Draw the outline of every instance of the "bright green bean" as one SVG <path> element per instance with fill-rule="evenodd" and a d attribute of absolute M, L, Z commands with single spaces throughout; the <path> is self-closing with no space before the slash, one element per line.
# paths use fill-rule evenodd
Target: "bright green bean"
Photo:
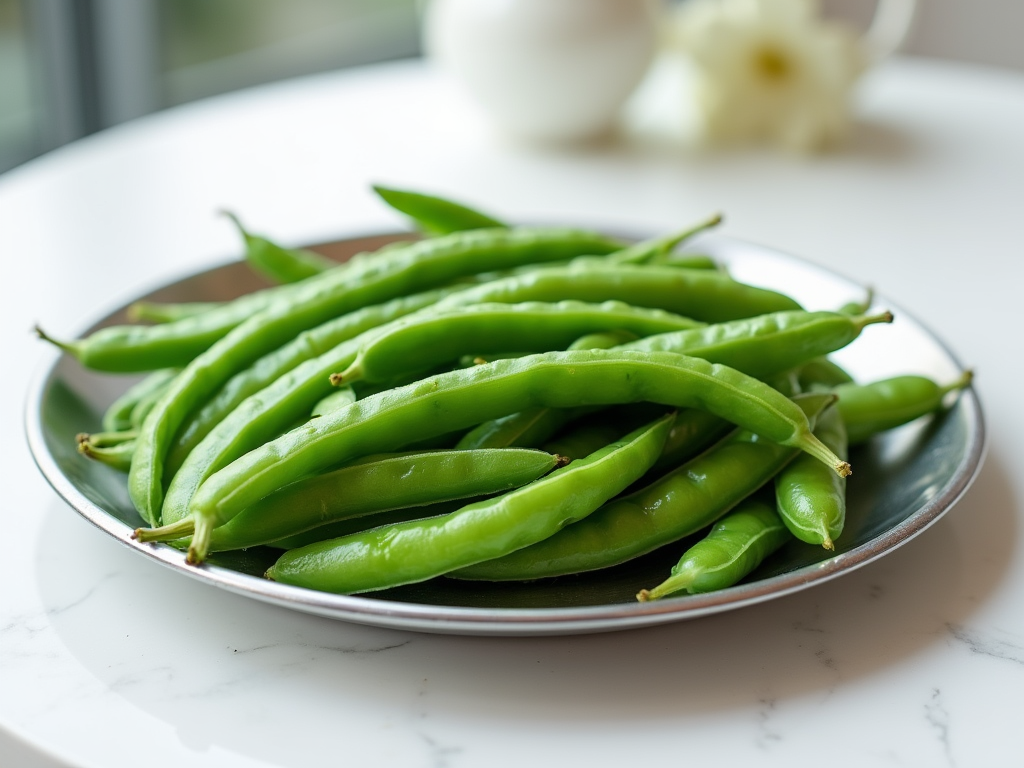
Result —
<path fill-rule="evenodd" d="M 488 215 L 449 200 L 425 194 L 373 185 L 373 189 L 389 206 L 411 218 L 422 231 L 431 234 L 449 234 L 455 232 L 478 229 L 507 227 L 504 223 Z"/>
<path fill-rule="evenodd" d="M 403 445 L 536 405 L 562 408 L 646 401 L 682 407 L 699 407 L 754 430 L 768 439 L 808 451 L 846 475 L 850 466 L 831 455 L 812 434 L 803 411 L 774 389 L 732 369 L 676 354 L 594 350 L 541 354 L 453 371 L 358 401 L 349 407 L 323 416 L 242 456 L 207 479 L 193 497 L 189 514 L 197 519 L 189 559 L 200 562 L 206 555 L 203 546 L 210 530 L 232 518 L 239 511 L 282 486 L 363 454 L 395 450 Z"/>
<path fill-rule="evenodd" d="M 131 387 L 108 407 L 102 418 L 103 432 L 117 432 L 131 429 L 138 426 L 139 422 L 133 421 L 133 413 L 140 400 L 155 392 L 162 392 L 178 372 L 178 369 L 166 369 L 153 372 L 136 384 Z"/>
<path fill-rule="evenodd" d="M 245 258 L 250 267 L 259 274 L 277 283 L 290 283 L 297 282 L 321 273 L 339 265 L 339 263 L 313 251 L 302 249 L 287 249 L 261 236 L 255 235 L 247 231 L 235 214 L 225 211 L 224 215 L 228 217 L 236 227 L 244 242 L 246 251 Z"/>
<path fill-rule="evenodd" d="M 847 428 L 849 442 L 851 446 L 865 441 L 878 432 L 897 427 L 940 409 L 947 393 L 968 387 L 972 380 L 972 371 L 965 371 L 957 380 L 945 386 L 940 386 L 930 379 L 922 376 L 902 376 L 862 385 L 842 384 L 832 389 L 839 397 L 839 409 Z"/>
<path fill-rule="evenodd" d="M 380 512 L 508 491 L 534 481 L 559 465 L 560 458 L 538 450 L 513 449 L 478 451 L 444 451 L 369 457 L 352 465 L 295 483 L 258 501 L 228 522 L 213 531 L 209 547 L 214 551 L 248 548 L 299 534 L 322 525 Z M 191 535 L 194 529 L 191 518 L 184 518 L 178 525 L 167 526 L 155 537 L 152 531 L 142 530 L 138 538 L 142 540 L 166 540 Z"/>
<path fill-rule="evenodd" d="M 595 570 L 614 566 L 700 531 L 756 491 L 797 455 L 797 451 L 748 430 L 741 429 L 669 474 L 640 490 L 610 502 L 580 523 L 568 527 L 549 539 L 506 556 L 448 574 L 457 578 L 489 581 L 528 580 Z M 792 401 L 813 421 L 820 412 L 835 400 L 828 394 L 797 395 Z"/>
<path fill-rule="evenodd" d="M 334 379 L 336 383 L 361 381 L 379 382 L 429 369 L 471 351 L 483 354 L 511 349 L 535 352 L 564 349 L 584 334 L 622 330 L 642 336 L 700 327 L 701 323 L 662 310 L 648 309 L 612 301 L 595 304 L 573 301 L 564 301 L 556 303 L 528 302 L 513 304 L 488 303 L 464 307 L 457 310 L 420 313 L 382 329 L 361 346 L 357 359 Z"/>
<path fill-rule="evenodd" d="M 706 537 L 687 550 L 679 561 L 671 570 L 671 576 L 655 588 L 641 591 L 636 598 L 642 602 L 661 598 L 683 590 L 691 594 L 710 592 L 733 586 L 752 571 L 767 557 L 791 539 L 791 535 L 774 509 L 761 501 L 749 500 L 717 522 Z"/>
<path fill-rule="evenodd" d="M 579 521 L 642 475 L 657 457 L 672 419 L 670 415 L 542 479 L 495 499 L 476 503 L 444 516 L 388 526 L 286 552 L 267 573 L 268 578 L 285 583 L 338 593 L 366 592 L 425 580 L 452 570 L 506 554 L 549 537 L 567 525 Z"/>
<path fill-rule="evenodd" d="M 779 514 L 792 535 L 805 542 L 822 546 L 829 551 L 834 549 L 834 540 L 842 533 L 846 514 L 846 480 L 829 471 L 819 472 L 817 462 L 808 462 L 800 455 L 775 477 L 776 506 Z M 819 416 L 815 430 L 816 436 L 831 450 L 843 459 L 847 458 L 847 435 L 839 408 L 829 408 Z"/>

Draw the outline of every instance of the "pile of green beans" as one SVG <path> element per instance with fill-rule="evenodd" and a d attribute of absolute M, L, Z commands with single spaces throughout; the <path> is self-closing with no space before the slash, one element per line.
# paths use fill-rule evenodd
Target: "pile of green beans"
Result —
<path fill-rule="evenodd" d="M 285 248 L 247 231 L 233 215 L 251 268 L 278 285 L 227 303 L 135 304 L 133 317 L 152 324 L 110 327 L 78 341 L 52 341 L 87 367 L 108 372 L 150 372 L 108 407 L 99 432 L 78 435 L 79 452 L 127 474 L 129 494 L 146 526 L 133 532 L 139 542 L 168 542 L 198 566 L 213 552 L 261 546 L 285 550 L 266 577 L 302 587 L 351 595 L 442 577 L 483 581 L 531 580 L 612 567 L 702 533 L 661 585 L 638 585 L 638 600 L 731 587 L 792 538 L 831 550 L 843 534 L 849 446 L 942 408 L 950 392 L 970 385 L 970 373 L 944 386 L 915 375 L 860 385 L 826 356 L 858 339 L 867 326 L 892 322 L 888 312 L 870 313 L 871 297 L 833 312 L 809 312 L 785 294 L 738 282 L 709 257 L 674 254 L 676 246 L 721 221 L 717 215 L 670 235 L 631 245 L 587 230 L 518 227 L 459 203 L 416 192 L 375 187 L 382 200 L 412 220 L 424 235 L 336 264 L 312 252 Z"/>

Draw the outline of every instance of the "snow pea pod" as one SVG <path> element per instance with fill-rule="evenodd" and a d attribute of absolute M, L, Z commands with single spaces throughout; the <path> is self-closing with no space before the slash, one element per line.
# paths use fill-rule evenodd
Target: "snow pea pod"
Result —
<path fill-rule="evenodd" d="M 856 317 L 830 312 L 808 312 L 797 310 L 772 313 L 715 324 L 696 329 L 659 334 L 623 344 L 619 349 L 641 351 L 667 351 L 698 357 L 727 365 L 749 375 L 761 378 L 775 375 L 845 346 L 857 338 L 867 325 L 892 322 L 891 313 Z M 483 424 L 463 438 L 462 447 L 500 447 L 505 436 L 514 437 L 516 445 L 531 445 L 519 436 L 520 432 L 543 441 L 557 432 L 572 417 L 550 410 L 532 409 L 522 414 L 504 417 L 492 425 Z M 656 470 L 672 466 L 725 434 L 728 424 L 708 414 L 681 414 L 677 419 L 677 426 L 669 440 L 665 455 L 656 466 Z"/>
<path fill-rule="evenodd" d="M 281 582 L 324 591 L 348 594 L 375 590 L 422 581 L 455 569 L 511 552 L 551 536 L 565 526 L 585 517 L 644 473 L 659 454 L 672 418 L 671 414 L 586 457 L 552 473 L 547 477 L 497 498 L 472 504 L 448 515 L 393 525 L 285 552 L 267 572 L 267 577 Z"/>
<path fill-rule="evenodd" d="M 803 410 L 767 385 L 727 367 L 676 354 L 593 350 L 545 353 L 443 373 L 403 387 L 377 394 L 317 419 L 255 449 L 210 476 L 198 489 L 189 508 L 196 530 L 189 553 L 190 562 L 202 561 L 210 531 L 259 499 L 288 484 L 364 454 L 394 450 L 413 441 L 429 438 L 535 405 L 563 408 L 647 401 L 679 407 L 699 407 L 761 434 L 764 438 L 808 451 L 844 475 L 850 472 L 849 465 L 835 457 L 813 435 Z"/>
<path fill-rule="evenodd" d="M 810 361 L 801 367 L 798 372 L 798 382 L 802 391 L 810 391 L 816 389 L 824 389 L 829 390 L 841 384 L 853 383 L 853 378 L 841 367 L 825 357 L 821 357 Z"/>
<path fill-rule="evenodd" d="M 435 235 L 477 229 L 508 227 L 504 223 L 486 214 L 458 203 L 435 196 L 374 185 L 373 189 L 389 206 L 412 219 L 422 231 Z"/>
<path fill-rule="evenodd" d="M 531 482 L 559 466 L 560 458 L 539 450 L 514 449 L 475 451 L 443 451 L 370 457 L 354 464 L 291 485 L 258 501 L 211 534 L 210 551 L 239 549 L 263 544 L 299 534 L 322 525 L 380 512 L 508 491 Z M 139 540 L 168 540 L 190 535 L 193 531 L 191 518 L 184 518 L 178 526 L 166 526 L 161 535 L 154 538 L 152 531 L 141 530 Z"/>
<path fill-rule="evenodd" d="M 281 347 L 268 353 L 246 368 L 234 374 L 197 412 L 193 413 L 181 427 L 168 454 L 167 463 L 167 474 L 173 477 L 185 463 L 189 455 L 212 430 L 245 399 L 257 393 L 306 361 L 317 357 L 333 349 L 343 342 L 382 325 L 431 305 L 448 293 L 444 289 L 419 293 L 363 308 L 332 319 L 314 328 L 302 332 Z"/>
<path fill-rule="evenodd" d="M 297 420 L 306 417 L 317 401 L 331 393 L 328 376 L 351 365 L 358 347 L 345 342 L 281 376 L 275 363 L 261 380 L 265 387 L 254 392 L 246 373 L 238 375 L 194 417 L 199 426 L 185 425 L 168 460 L 168 474 L 174 474 L 163 511 L 165 522 L 173 522 L 184 516 L 195 488 L 212 472 L 286 430 Z M 537 268 L 516 276 L 469 287 L 446 296 L 426 312 L 489 302 L 557 301 L 569 299 L 601 301 L 618 300 L 644 307 L 703 306 L 702 291 L 710 290 L 719 312 L 743 315 L 765 307 L 775 308 L 796 306 L 788 297 L 716 278 L 710 282 L 682 270 L 637 267 L 630 265 L 604 267 L 599 259 L 576 260 L 571 267 Z M 457 447 L 468 448 L 539 445 L 572 419 L 574 414 L 553 414 L 541 418 L 535 412 L 507 418 L 501 424 L 481 426 L 481 431 L 466 436 Z M 250 396 L 238 402 L 243 391 Z M 271 373 L 280 377 L 270 382 Z M 207 435 L 197 441 L 193 435 Z"/>
<path fill-rule="evenodd" d="M 131 387 L 108 407 L 102 418 L 102 427 L 104 432 L 117 432 L 131 429 L 138 426 L 139 422 L 133 421 L 133 412 L 140 401 L 155 392 L 162 392 L 178 372 L 178 369 L 164 369 L 152 373 L 136 384 Z"/>
<path fill-rule="evenodd" d="M 580 459 L 612 443 L 621 436 L 623 431 L 618 425 L 607 419 L 602 419 L 595 422 L 585 422 L 563 435 L 544 444 L 542 450 L 564 456 L 572 460 Z"/>
<path fill-rule="evenodd" d="M 834 540 L 842 533 L 846 514 L 846 480 L 828 471 L 820 472 L 816 462 L 805 462 L 803 456 L 799 456 L 775 477 L 776 504 L 779 515 L 793 536 L 804 542 L 820 545 L 829 550 L 834 550 Z M 847 459 L 847 435 L 839 408 L 829 408 L 819 416 L 815 429 L 816 436 L 838 456 Z"/>
<path fill-rule="evenodd" d="M 753 570 L 767 557 L 791 539 L 790 533 L 774 509 L 769 505 L 757 500 L 748 500 L 715 524 L 707 536 L 686 551 L 678 563 L 672 568 L 670 577 L 655 588 L 638 592 L 637 599 L 642 602 L 661 598 L 683 590 L 691 594 L 710 592 L 733 586 Z"/>
<path fill-rule="evenodd" d="M 645 264 L 668 256 L 674 248 L 696 235 L 719 225 L 723 219 L 722 214 L 715 214 L 681 231 L 664 236 L 656 237 L 633 244 L 609 256 L 610 261 L 622 264 Z"/>
<path fill-rule="evenodd" d="M 351 404 L 357 400 L 356 391 L 351 386 L 343 386 L 336 391 L 318 401 L 311 411 L 311 416 L 320 416 Z"/>
<path fill-rule="evenodd" d="M 532 447 L 539 445 L 553 436 L 564 426 L 580 417 L 593 412 L 593 408 L 559 409 L 539 407 L 526 410 L 482 423 L 467 433 L 459 440 L 457 447 L 468 449 L 477 448 Z M 569 346 L 569 350 L 609 349 L 635 339 L 635 335 L 622 331 L 588 334 L 579 338 Z"/>
<path fill-rule="evenodd" d="M 939 409 L 946 395 L 953 391 L 964 389 L 972 383 L 972 372 L 968 370 L 948 385 L 941 386 L 924 376 L 900 376 L 863 385 L 842 384 L 832 389 L 839 397 L 839 409 L 847 429 L 849 442 L 851 446 L 865 441 L 878 432 L 900 426 Z"/>
<path fill-rule="evenodd" d="M 135 447 L 135 440 L 131 439 L 112 445 L 95 444 L 91 439 L 78 442 L 78 451 L 88 458 L 96 460 L 122 472 L 128 472 Z"/>
<path fill-rule="evenodd" d="M 471 351 L 484 355 L 511 349 L 527 352 L 538 352 L 566 348 L 582 335 L 622 330 L 642 336 L 699 327 L 704 324 L 661 310 L 640 308 L 620 302 L 611 301 L 595 304 L 576 301 L 564 301 L 556 303 L 528 302 L 513 304 L 490 303 L 467 306 L 455 311 L 437 311 L 422 313 L 390 325 L 364 343 L 356 360 L 335 378 L 335 383 L 360 381 L 379 382 L 416 373 L 458 358 Z"/>
<path fill-rule="evenodd" d="M 752 376 L 761 377 L 775 374 L 803 364 L 815 358 L 844 347 L 858 337 L 865 327 L 873 324 L 893 322 L 889 311 L 873 315 L 852 316 L 830 312 L 787 312 L 771 313 L 751 318 L 711 325 L 696 329 L 651 336 L 623 345 L 622 349 L 645 351 L 668 351 L 697 356 L 739 369 Z"/>
<path fill-rule="evenodd" d="M 527 272 L 469 287 L 450 299 L 439 302 L 437 308 L 487 302 L 513 303 L 524 300 L 545 301 L 575 300 L 596 303 L 609 300 L 622 301 L 631 305 L 667 310 L 702 322 L 715 323 L 780 311 L 801 309 L 799 304 L 783 294 L 741 283 L 722 273 L 709 270 L 611 263 L 604 259 L 578 259 L 564 266 L 534 268 Z"/>
<path fill-rule="evenodd" d="M 186 365 L 242 323 L 250 322 L 254 315 L 288 300 L 293 308 L 304 307 L 307 317 L 319 316 L 319 322 L 357 308 L 447 283 L 463 275 L 536 263 L 555 262 L 587 254 L 603 255 L 619 249 L 621 242 L 592 232 L 569 229 L 520 228 L 478 230 L 400 245 L 376 254 L 367 254 L 295 284 L 279 286 L 246 295 L 217 309 L 172 323 L 154 326 L 116 326 L 103 329 L 84 339 L 66 342 L 55 340 L 37 328 L 40 337 L 59 346 L 89 368 L 115 372 L 128 372 Z M 310 303 L 323 308 L 316 296 L 336 299 L 327 313 L 316 313 Z"/>
<path fill-rule="evenodd" d="M 657 481 L 633 493 L 610 502 L 579 523 L 568 527 L 546 540 L 503 557 L 450 573 L 455 578 L 490 581 L 528 580 L 595 570 L 620 564 L 697 532 L 709 525 L 756 491 L 797 455 L 798 451 L 749 430 L 742 429 L 734 432 L 723 441 Z M 835 400 L 827 393 L 795 396 L 791 403 L 813 422 L 819 413 Z"/>
<path fill-rule="evenodd" d="M 294 283 L 336 267 L 339 263 L 316 252 L 304 249 L 287 249 L 266 238 L 250 233 L 241 223 L 236 215 L 228 211 L 223 211 L 224 215 L 235 225 L 245 244 L 245 260 L 254 271 L 276 283 Z"/>
<path fill-rule="evenodd" d="M 194 317 L 224 306 L 224 302 L 193 302 L 171 303 L 143 301 L 138 301 L 129 306 L 126 311 L 129 321 L 136 322 L 168 323 L 187 318 Z"/>
<path fill-rule="evenodd" d="M 295 285 L 293 292 L 242 323 L 189 363 L 147 417 L 143 425 L 129 477 L 129 494 L 142 517 L 153 524 L 159 520 L 164 493 L 164 463 L 171 440 L 185 419 L 235 373 L 305 330 L 339 315 L 416 291 L 444 284 L 460 275 L 479 272 L 482 260 L 494 267 L 508 267 L 588 253 L 606 253 L 617 248 L 618 242 L 586 231 L 560 229 L 494 230 L 471 231 L 415 243 L 349 269 L 334 269 Z"/>

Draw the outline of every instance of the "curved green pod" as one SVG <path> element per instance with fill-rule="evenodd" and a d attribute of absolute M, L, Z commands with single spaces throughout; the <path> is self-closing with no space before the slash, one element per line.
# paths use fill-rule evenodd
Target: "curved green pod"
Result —
<path fill-rule="evenodd" d="M 800 455 L 775 477 L 775 494 L 778 513 L 793 536 L 807 543 L 819 545 L 829 550 L 834 549 L 834 540 L 842 533 L 846 515 L 846 480 L 829 471 L 821 472 L 814 461 L 808 462 Z M 837 407 L 831 407 L 818 417 L 814 433 L 828 448 L 843 459 L 847 458 L 847 435 L 841 413 Z"/>
<path fill-rule="evenodd" d="M 245 245 L 245 258 L 250 267 L 259 274 L 277 283 L 294 283 L 319 274 L 332 268 L 339 266 L 339 262 L 310 250 L 285 248 L 264 237 L 250 233 L 241 223 L 236 215 L 225 210 L 223 214 L 230 219 L 242 237 Z"/>
<path fill-rule="evenodd" d="M 436 196 L 415 192 L 373 185 L 373 189 L 389 206 L 412 219 L 421 230 L 429 234 L 443 234 L 478 229 L 508 227 L 505 223 L 484 213 L 459 203 Z"/>
<path fill-rule="evenodd" d="M 586 457 L 556 471 L 549 476 L 497 498 L 471 504 L 447 515 L 388 526 L 286 552 L 267 572 L 267 577 L 284 583 L 331 592 L 348 594 L 376 590 L 426 580 L 451 570 L 506 554 L 555 534 L 558 530 L 583 518 L 643 474 L 659 454 L 673 416 L 669 415 Z"/>
<path fill-rule="evenodd" d="M 354 464 L 293 484 L 256 502 L 224 525 L 215 529 L 210 540 L 210 551 L 239 549 L 273 542 L 327 524 L 386 511 L 503 492 L 525 485 L 548 473 L 559 465 L 559 458 L 543 451 L 523 449 L 476 451 L 442 451 L 370 457 Z M 170 525 L 158 539 L 165 540 L 182 537 Z M 139 540 L 154 540 L 150 533 L 143 529 Z M 191 534 L 188 521 L 177 530 Z"/>
<path fill-rule="evenodd" d="M 140 422 L 133 420 L 133 413 L 137 416 L 136 409 L 139 403 L 154 393 L 161 393 L 168 387 L 170 382 L 178 373 L 179 369 L 165 369 L 155 371 L 136 384 L 132 386 L 113 402 L 104 413 L 102 420 L 102 427 L 104 432 L 117 432 L 132 429 L 138 426 Z"/>
<path fill-rule="evenodd" d="M 965 371 L 957 380 L 945 386 L 941 386 L 927 377 L 910 375 L 896 377 L 861 385 L 853 384 L 842 384 L 833 388 L 839 399 L 838 407 L 846 427 L 850 446 L 866 441 L 879 432 L 900 426 L 937 410 L 941 407 L 945 396 L 951 392 L 969 387 L 973 377 L 972 371 Z"/>
<path fill-rule="evenodd" d="M 190 550 L 191 561 L 203 560 L 205 536 L 250 504 L 283 486 L 360 455 L 384 451 L 536 405 L 562 408 L 647 401 L 680 407 L 701 407 L 772 440 L 811 452 L 842 474 L 849 474 L 849 465 L 836 458 L 814 438 L 803 410 L 772 388 L 730 368 L 675 354 L 596 350 L 546 353 L 449 372 L 373 396 L 313 421 L 253 450 L 207 478 L 193 497 L 189 514 L 195 518 L 196 532 Z"/>
<path fill-rule="evenodd" d="M 461 275 L 479 272 L 484 262 L 493 269 L 561 259 L 579 254 L 612 252 L 619 244 L 609 238 L 578 230 L 556 229 L 492 230 L 477 230 L 414 243 L 358 265 L 332 270 L 294 285 L 294 292 L 276 301 L 228 333 L 187 365 L 143 423 L 129 477 L 129 496 L 142 517 L 153 524 L 159 521 L 164 494 L 164 464 L 171 441 L 186 418 L 238 371 L 294 338 L 297 334 L 347 312 L 413 292 L 445 284 Z"/>
<path fill-rule="evenodd" d="M 271 351 L 231 377 L 196 411 L 192 413 L 181 427 L 169 451 L 167 461 L 167 474 L 174 476 L 185 463 L 189 455 L 214 428 L 249 396 L 256 394 L 308 360 L 316 358 L 336 348 L 341 344 L 366 332 L 431 305 L 448 293 L 441 289 L 409 295 L 366 307 L 331 319 L 320 325 L 302 332 L 282 346 Z"/>
<path fill-rule="evenodd" d="M 521 581 L 584 572 L 618 565 L 699 531 L 712 523 L 760 488 L 800 452 L 742 428 L 671 473 L 638 491 L 610 502 L 578 524 L 568 527 L 549 539 L 506 556 L 451 573 L 454 578 L 490 581 Z M 812 421 L 835 400 L 827 394 L 798 395 L 792 401 Z"/>
<path fill-rule="evenodd" d="M 707 536 L 687 550 L 677 564 L 673 567 L 669 578 L 651 590 L 642 590 L 636 597 L 641 602 L 657 599 L 682 591 L 694 594 L 715 591 L 733 586 L 750 573 L 768 556 L 780 548 L 791 539 L 790 533 L 775 510 L 769 505 L 757 500 L 748 500 L 713 525 Z"/>
<path fill-rule="evenodd" d="M 575 301 L 563 301 L 555 303 L 539 302 L 477 304 L 453 310 L 422 313 L 390 325 L 368 340 L 361 348 L 355 361 L 337 377 L 336 382 L 350 383 L 361 380 L 379 382 L 426 370 L 472 351 L 481 355 L 511 349 L 527 352 L 540 352 L 565 348 L 584 335 L 620 330 L 644 336 L 699 327 L 704 324 L 663 310 L 640 308 L 617 301 L 608 301 L 598 304 Z"/>

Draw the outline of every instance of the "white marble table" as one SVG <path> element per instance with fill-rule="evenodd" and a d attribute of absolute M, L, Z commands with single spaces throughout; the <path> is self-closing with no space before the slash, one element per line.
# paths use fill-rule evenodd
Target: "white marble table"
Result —
<path fill-rule="evenodd" d="M 1024 482 L 1016 466 L 1024 452 L 1024 411 L 1019 333 L 1024 271 L 1024 77 L 1006 72 L 896 59 L 862 83 L 857 139 L 842 153 L 811 160 L 763 152 L 701 154 L 639 139 L 564 153 L 510 147 L 491 137 L 456 93 L 419 64 L 398 64 L 281 84 L 185 107 L 94 137 L 0 177 L 3 373 L 0 382 L 3 558 L 0 562 L 0 764 L 43 766 L 474 766 L 568 765 L 578 756 L 593 765 L 701 764 L 788 766 L 1019 766 L 1019 730 L 1024 714 Z M 33 467 L 22 437 L 22 406 L 30 374 L 44 355 L 29 330 L 40 319 L 55 333 L 72 333 L 109 306 L 238 251 L 232 231 L 213 212 L 228 205 L 255 227 L 291 244 L 396 227 L 397 221 L 366 189 L 370 180 L 458 195 L 514 219 L 579 222 L 619 228 L 664 230 L 718 208 L 728 213 L 727 233 L 791 251 L 877 286 L 945 338 L 960 358 L 973 367 L 990 426 L 990 451 L 980 478 L 956 508 L 925 534 L 879 562 L 812 590 L 741 611 L 647 630 L 567 638 L 497 639 L 420 635 L 348 625 L 267 606 L 193 582 L 134 555 L 77 517 L 54 495 Z"/>

